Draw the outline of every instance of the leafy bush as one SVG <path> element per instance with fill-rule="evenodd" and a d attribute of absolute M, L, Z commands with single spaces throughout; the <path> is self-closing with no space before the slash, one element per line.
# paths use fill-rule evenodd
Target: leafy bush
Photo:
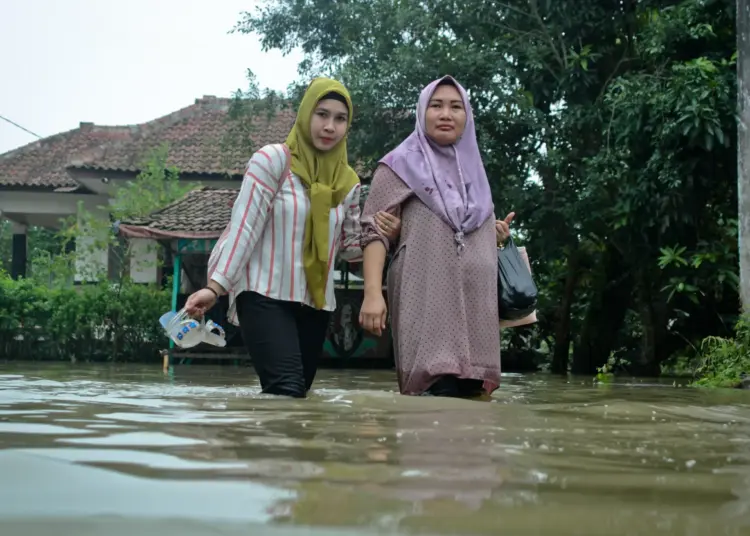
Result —
<path fill-rule="evenodd" d="M 45 287 L 28 280 L 13 281 L 6 273 L 0 272 L 0 357 L 10 359 L 106 361 L 145 361 L 157 358 L 157 351 L 166 346 L 167 340 L 158 322 L 159 316 L 170 308 L 170 293 L 155 286 L 147 286 L 126 282 L 116 284 L 104 283 L 74 287 Z"/>
<path fill-rule="evenodd" d="M 696 378 L 694 384 L 699 386 L 720 387 L 738 387 L 742 382 L 743 377 L 750 372 L 750 319 L 746 316 L 740 319 L 736 325 L 735 338 L 725 338 L 712 336 L 705 338 L 702 342 L 700 350 L 700 363 L 695 372 Z"/>

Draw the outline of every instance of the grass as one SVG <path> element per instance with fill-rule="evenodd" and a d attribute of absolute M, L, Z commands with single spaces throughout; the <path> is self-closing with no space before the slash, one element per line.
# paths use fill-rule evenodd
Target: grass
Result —
<path fill-rule="evenodd" d="M 735 337 L 729 338 L 711 336 L 704 339 L 701 344 L 699 354 L 699 364 L 695 371 L 695 378 L 693 385 L 705 387 L 730 388 L 740 387 L 744 376 L 750 372 L 750 319 L 746 316 L 739 320 L 735 327 Z"/>

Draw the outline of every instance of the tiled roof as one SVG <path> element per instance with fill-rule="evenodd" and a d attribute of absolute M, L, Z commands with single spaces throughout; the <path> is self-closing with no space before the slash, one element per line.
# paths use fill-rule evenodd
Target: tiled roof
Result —
<path fill-rule="evenodd" d="M 238 194 L 239 189 L 223 189 L 203 187 L 192 191 L 177 201 L 139 221 L 119 222 L 119 233 L 126 237 L 135 238 L 218 238 L 230 221 L 232 208 Z M 369 192 L 369 186 L 363 184 L 360 205 L 361 209 Z"/>
<path fill-rule="evenodd" d="M 206 174 L 241 173 L 250 156 L 248 149 L 236 144 L 228 146 L 223 144 L 223 138 L 228 129 L 228 112 L 231 100 L 205 96 L 193 105 L 135 128 L 130 139 L 120 143 L 109 144 L 73 155 L 70 161 L 70 168 L 138 172 L 149 151 L 164 143 L 169 145 L 168 164 L 176 166 L 182 173 Z M 270 116 L 263 112 L 253 119 L 251 139 L 255 148 L 271 143 L 280 143 L 284 141 L 294 122 L 295 114 L 291 108 L 283 107 Z"/>
<path fill-rule="evenodd" d="M 89 123 L 82 123 L 79 128 L 42 139 L 22 147 L 0 155 L 0 188 L 22 188 L 47 189 L 64 192 L 76 190 L 80 186 L 65 170 L 70 155 L 75 152 L 92 148 L 105 143 L 129 138 L 130 130 L 126 127 L 105 127 L 95 126 Z"/>
<path fill-rule="evenodd" d="M 169 162 L 184 173 L 212 175 L 241 171 L 249 157 L 246 150 L 223 145 L 223 136 L 228 128 L 228 111 L 231 100 L 212 97 L 197 98 L 194 104 L 153 121 L 131 126 L 101 126 L 82 122 L 79 128 L 43 139 L 7 153 L 0 155 L 0 188 L 19 188 L 50 189 L 58 191 L 74 191 L 80 187 L 69 173 L 70 169 L 82 169 L 136 172 L 150 150 L 166 142 L 169 146 Z M 272 116 L 264 113 L 254 119 L 254 131 L 251 136 L 255 146 L 283 142 L 294 121 L 294 110 L 282 108 Z"/>
<path fill-rule="evenodd" d="M 129 237 L 158 238 L 219 238 L 231 217 L 232 206 L 239 192 L 237 189 L 223 189 L 203 187 L 192 191 L 177 201 L 153 213 L 143 220 L 138 221 L 120 222 L 118 231 L 123 235 Z"/>

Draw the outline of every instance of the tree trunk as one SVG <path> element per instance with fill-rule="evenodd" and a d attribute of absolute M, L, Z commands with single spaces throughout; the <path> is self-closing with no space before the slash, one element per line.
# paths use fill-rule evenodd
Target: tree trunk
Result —
<path fill-rule="evenodd" d="M 568 259 L 568 268 L 565 283 L 564 291 L 555 328 L 554 337 L 554 349 L 551 367 L 551 371 L 556 374 L 563 374 L 567 373 L 569 355 L 571 338 L 570 336 L 571 310 L 574 299 L 575 291 L 580 275 L 580 252 L 574 251 Z"/>
<path fill-rule="evenodd" d="M 750 2 L 746 0 L 737 0 L 737 44 L 738 58 L 737 62 L 739 119 L 738 124 L 738 209 L 739 233 L 740 295 L 744 313 L 750 313 L 750 131 L 750 64 Z"/>
<path fill-rule="evenodd" d="M 605 363 L 614 347 L 631 301 L 633 284 L 623 257 L 611 246 L 607 246 L 595 280 L 580 337 L 575 347 L 572 368 L 573 374 L 594 374 L 597 367 Z"/>
<path fill-rule="evenodd" d="M 637 272 L 637 284 L 638 308 L 642 331 L 641 340 L 641 347 L 638 362 L 632 364 L 631 370 L 635 375 L 658 376 L 660 372 L 660 363 L 665 357 L 664 348 L 668 333 L 666 322 L 666 309 L 657 289 L 654 288 L 653 282 L 658 275 L 652 273 L 646 268 L 640 267 Z"/>

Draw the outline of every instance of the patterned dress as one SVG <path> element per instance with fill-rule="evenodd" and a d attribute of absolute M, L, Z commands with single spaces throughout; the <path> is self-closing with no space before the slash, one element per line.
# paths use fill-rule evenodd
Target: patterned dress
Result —
<path fill-rule="evenodd" d="M 400 393 L 413 395 L 425 392 L 441 375 L 452 375 L 467 379 L 484 380 L 484 390 L 491 392 L 498 387 L 500 376 L 500 332 L 497 302 L 497 255 L 494 217 L 489 218 L 480 228 L 465 237 L 465 250 L 459 255 L 452 229 L 415 196 L 412 190 L 387 166 L 381 165 L 376 171 L 361 219 L 363 232 L 362 247 L 378 239 L 389 249 L 391 244 L 377 230 L 372 217 L 379 211 L 387 211 L 402 218 L 402 232 L 388 272 L 388 301 Z"/>

